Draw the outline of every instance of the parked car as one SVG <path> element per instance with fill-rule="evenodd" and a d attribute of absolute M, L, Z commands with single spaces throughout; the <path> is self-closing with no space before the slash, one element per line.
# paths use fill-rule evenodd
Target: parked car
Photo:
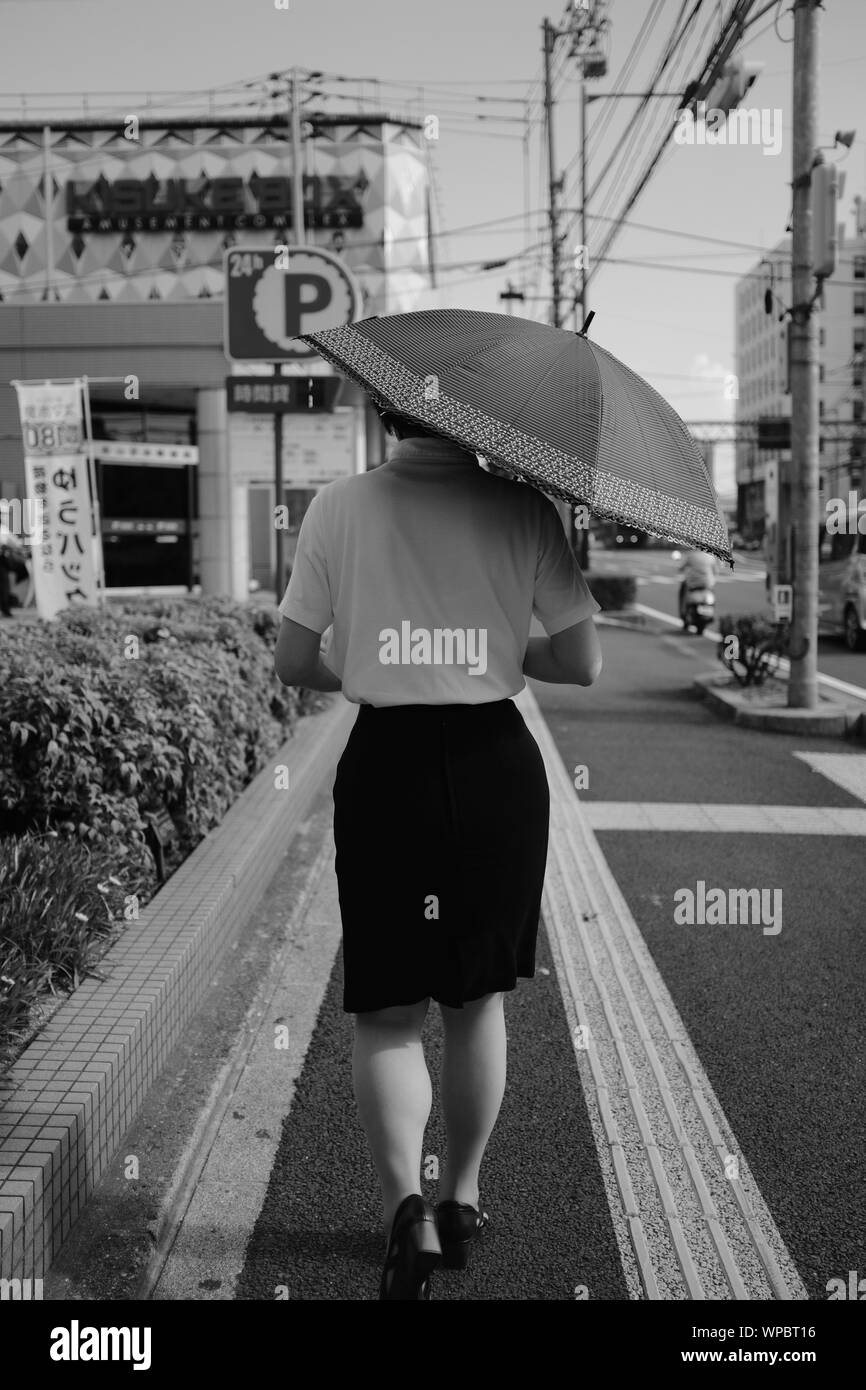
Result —
<path fill-rule="evenodd" d="M 743 551 L 752 551 L 761 549 L 763 544 L 762 540 L 755 538 L 746 538 L 737 530 L 733 530 L 729 532 L 729 541 L 731 548 Z"/>
<path fill-rule="evenodd" d="M 819 551 L 819 632 L 841 635 L 850 651 L 866 650 L 866 533 L 862 534 L 857 529 L 858 519 L 856 515 L 849 518 L 848 532 L 835 535 L 823 533 Z"/>

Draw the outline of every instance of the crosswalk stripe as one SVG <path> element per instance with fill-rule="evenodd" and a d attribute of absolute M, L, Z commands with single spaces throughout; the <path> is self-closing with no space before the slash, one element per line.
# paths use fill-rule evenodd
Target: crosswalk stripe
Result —
<path fill-rule="evenodd" d="M 641 831 L 718 832 L 761 834 L 858 836 L 866 835 L 866 809 L 844 807 L 626 802 L 581 800 L 581 810 L 593 830 Z M 796 754 L 808 760 L 814 755 Z"/>
<path fill-rule="evenodd" d="M 551 793 L 550 849 L 542 909 L 569 1024 L 588 1028 L 589 1047 L 582 1047 L 573 1032 L 575 1053 L 629 1288 L 648 1299 L 804 1299 L 808 1296 L 667 989 L 603 855 L 581 803 L 576 797 L 561 757 L 529 687 L 515 698 L 543 754 Z M 727 1177 L 728 1159 L 737 1157 L 736 1175 Z"/>

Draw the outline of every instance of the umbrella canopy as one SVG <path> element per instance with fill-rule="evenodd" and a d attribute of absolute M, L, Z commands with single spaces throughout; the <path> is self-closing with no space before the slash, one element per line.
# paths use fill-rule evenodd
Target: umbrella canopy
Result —
<path fill-rule="evenodd" d="M 677 413 L 650 385 L 586 336 L 511 315 L 445 309 L 366 318 L 343 326 L 300 336 L 320 354 L 366 390 L 377 404 L 403 415 L 485 457 L 541 491 L 571 503 L 583 503 L 598 515 L 715 555 L 733 565 L 726 524 L 702 453 Z"/>

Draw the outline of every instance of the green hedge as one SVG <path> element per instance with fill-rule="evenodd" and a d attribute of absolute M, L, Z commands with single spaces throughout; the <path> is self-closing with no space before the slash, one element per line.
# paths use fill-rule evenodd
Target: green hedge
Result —
<path fill-rule="evenodd" d="M 630 575 L 595 575 L 587 571 L 584 576 L 594 598 L 600 603 L 603 611 L 618 611 L 634 605 L 637 592 L 637 585 L 635 577 Z"/>
<path fill-rule="evenodd" d="M 138 874 L 127 864 L 118 877 L 115 854 L 109 847 L 91 847 L 79 840 L 49 832 L 43 836 L 32 834 L 0 840 L 0 1066 L 8 1065 L 21 1050 L 44 1005 L 75 988 L 119 934 L 124 923 L 135 916 L 135 901 L 144 902 L 152 890 L 152 875 L 146 867 Z"/>
<path fill-rule="evenodd" d="M 158 887 L 152 856 L 145 840 L 146 816 L 167 809 L 177 830 L 177 842 L 166 861 L 171 872 L 221 819 L 240 792 L 283 743 L 300 715 L 321 708 L 327 697 L 282 686 L 272 669 L 278 617 L 272 609 L 209 598 L 110 602 L 104 610 L 68 610 L 54 622 L 3 626 L 0 650 L 0 792 L 0 1052 L 20 1030 L 27 1005 L 88 968 L 106 925 L 96 903 L 116 904 L 108 920 L 123 923 L 116 907 L 134 896 L 142 906 Z"/>

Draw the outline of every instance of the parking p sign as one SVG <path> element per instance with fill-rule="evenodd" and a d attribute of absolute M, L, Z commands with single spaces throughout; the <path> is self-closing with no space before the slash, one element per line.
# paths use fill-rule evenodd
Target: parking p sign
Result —
<path fill-rule="evenodd" d="M 226 292 L 225 297 L 224 351 L 229 362 L 298 362 L 317 357 L 315 350 L 299 340 L 299 335 L 340 326 L 356 319 L 362 301 L 359 288 L 347 266 L 334 254 L 314 247 L 278 245 L 258 248 L 231 247 L 224 256 Z"/>

